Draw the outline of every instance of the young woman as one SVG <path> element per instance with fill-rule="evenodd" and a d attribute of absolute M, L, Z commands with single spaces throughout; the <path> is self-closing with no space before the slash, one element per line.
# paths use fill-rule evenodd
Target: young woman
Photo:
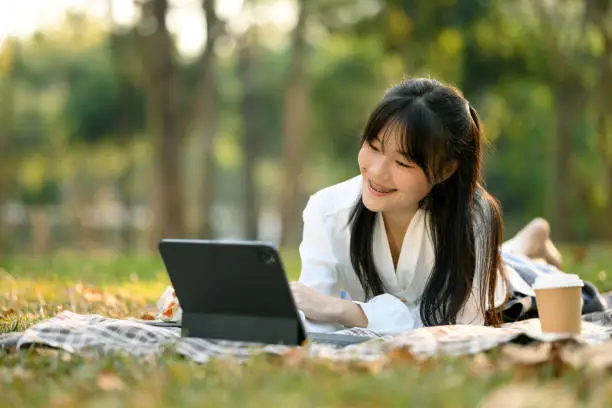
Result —
<path fill-rule="evenodd" d="M 479 183 L 482 130 L 477 112 L 456 88 L 431 79 L 412 79 L 404 81 L 388 90 L 366 123 L 357 157 L 361 175 L 313 194 L 303 212 L 304 228 L 300 250 L 302 269 L 299 281 L 291 284 L 296 303 L 309 323 L 324 324 L 330 330 L 346 327 L 364 327 L 381 332 L 394 333 L 427 325 L 454 324 L 497 324 L 501 322 L 499 309 L 511 293 L 520 292 L 533 296 L 531 288 L 500 256 L 502 225 L 498 204 Z M 548 237 L 548 224 L 538 218 L 505 245 L 508 251 L 558 264 L 561 258 Z"/>

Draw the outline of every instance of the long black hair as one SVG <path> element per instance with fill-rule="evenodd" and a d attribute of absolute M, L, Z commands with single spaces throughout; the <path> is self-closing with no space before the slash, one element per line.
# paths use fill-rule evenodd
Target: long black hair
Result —
<path fill-rule="evenodd" d="M 432 79 L 407 79 L 388 90 L 367 121 L 361 139 L 361 145 L 372 142 L 376 137 L 400 130 L 403 150 L 415 164 L 422 168 L 433 187 L 431 191 L 418 205 L 429 213 L 427 228 L 435 248 L 435 263 L 420 302 L 420 317 L 425 325 L 453 324 L 472 292 L 477 269 L 482 272 L 475 292 L 487 324 L 500 324 L 500 314 L 487 312 L 488 304 L 492 309 L 501 261 L 498 249 L 501 242 L 502 224 L 498 202 L 488 194 L 480 182 L 481 148 L 482 129 L 477 112 L 456 88 Z M 373 262 L 372 240 L 376 214 L 365 207 L 360 196 L 353 210 L 349 221 L 351 230 L 350 253 L 352 265 L 368 298 L 384 293 L 385 288 Z M 453 161 L 458 165 L 456 170 L 447 180 L 442 180 L 443 169 Z"/>

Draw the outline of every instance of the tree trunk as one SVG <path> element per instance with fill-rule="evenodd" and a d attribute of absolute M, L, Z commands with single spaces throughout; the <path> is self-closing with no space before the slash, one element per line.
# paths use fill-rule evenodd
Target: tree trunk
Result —
<path fill-rule="evenodd" d="M 217 119 L 210 119 L 206 127 L 208 131 L 204 130 L 204 147 L 202 160 L 203 162 L 202 204 L 201 209 L 202 213 L 202 217 L 199 236 L 202 238 L 210 239 L 215 237 L 216 232 L 212 221 L 214 216 L 213 210 L 216 194 L 215 178 L 216 174 L 216 161 L 214 153 L 214 140 L 212 128 L 218 125 L 209 122 L 217 122 Z"/>
<path fill-rule="evenodd" d="M 255 172 L 255 167 L 258 154 L 257 141 L 261 127 L 260 122 L 261 115 L 257 98 L 257 71 L 256 67 L 257 39 L 256 27 L 251 27 L 242 37 L 239 41 L 238 62 L 238 74 L 242 87 L 242 137 L 244 194 L 243 207 L 243 214 L 245 233 L 245 239 L 256 240 L 258 236 L 259 201 L 257 195 Z"/>
<path fill-rule="evenodd" d="M 281 195 L 281 246 L 294 245 L 299 242 L 300 220 L 300 210 L 301 182 L 306 143 L 308 116 L 307 46 L 305 38 L 308 15 L 308 0 L 298 0 L 298 20 L 292 35 L 291 61 L 285 89 L 283 135 L 284 139 L 283 162 L 283 172 L 284 180 Z"/>
<path fill-rule="evenodd" d="M 161 237 L 183 237 L 185 233 L 183 199 L 182 163 L 181 159 L 182 135 L 178 128 L 177 105 L 177 78 L 172 39 L 166 25 L 166 16 L 168 8 L 168 0 L 151 0 L 143 4 L 144 18 L 152 18 L 156 23 L 156 30 L 150 37 L 147 45 L 146 56 L 149 64 L 144 66 L 151 71 L 147 88 L 148 105 L 148 126 L 154 141 L 154 164 L 155 202 L 153 215 L 152 244 L 156 243 Z"/>
<path fill-rule="evenodd" d="M 202 212 L 202 217 L 199 234 L 203 238 L 214 238 L 215 234 L 213 223 L 213 207 L 216 195 L 215 178 L 217 167 L 214 152 L 214 142 L 218 127 L 218 113 L 219 91 L 217 84 L 217 72 L 216 43 L 223 31 L 223 25 L 216 13 L 215 0 L 203 0 L 202 5 L 206 20 L 207 32 L 205 49 L 202 57 L 200 79 L 196 106 L 202 115 L 197 115 L 199 126 L 202 130 L 203 154 L 203 168 L 201 208 Z"/>
<path fill-rule="evenodd" d="M 32 235 L 31 244 L 31 253 L 35 256 L 41 256 L 48 252 L 48 246 L 51 234 L 49 225 L 44 205 L 33 205 L 28 208 L 28 210 Z"/>
<path fill-rule="evenodd" d="M 4 206 L 9 196 L 9 188 L 14 172 L 14 161 L 15 152 L 11 152 L 13 136 L 14 95 L 14 66 L 13 61 L 15 49 L 15 43 L 9 38 L 0 49 L 0 69 L 4 67 L 4 71 L 0 70 L 0 260 L 5 254 L 5 244 L 7 225 L 5 218 Z"/>
<path fill-rule="evenodd" d="M 595 13 L 597 20 L 597 24 L 604 39 L 604 51 L 601 57 L 600 74 L 596 89 L 596 108 L 600 111 L 597 125 L 598 139 L 598 150 L 600 151 L 603 167 L 604 186 L 606 194 L 606 202 L 604 210 L 604 217 L 612 215 L 612 106 L 610 103 L 610 95 L 612 95 L 612 30 L 608 29 L 605 16 L 609 15 L 612 10 L 612 1 L 609 1 L 605 4 L 600 2 L 598 5 L 603 7 Z M 600 232 L 600 238 L 607 240 L 612 240 L 612 228 L 607 222 L 599 223 L 599 225 L 602 229 Z"/>
<path fill-rule="evenodd" d="M 571 185 L 571 173 L 569 170 L 569 163 L 571 155 L 572 141 L 572 127 L 575 114 L 574 106 L 571 93 L 566 91 L 566 87 L 560 85 L 557 91 L 556 120 L 557 137 L 556 142 L 554 189 L 555 207 L 554 218 L 552 231 L 554 239 L 562 241 L 566 240 L 570 237 L 571 227 L 571 219 L 568 190 Z"/>
<path fill-rule="evenodd" d="M 8 199 L 8 186 L 9 180 L 8 171 L 8 166 L 4 157 L 0 157 L 0 166 L 0 260 L 2 260 L 5 255 L 5 234 L 7 233 L 8 225 L 5 215 L 4 207 Z M 4 139 L 8 137 L 8 133 L 4 129 L 0 129 L 0 148 L 2 152 L 0 156 L 4 156 L 5 148 L 7 144 Z"/>
<path fill-rule="evenodd" d="M 563 81 L 558 83 L 556 91 L 556 130 L 557 134 L 556 147 L 554 181 L 554 199 L 555 199 L 552 234 L 555 240 L 567 241 L 572 239 L 572 217 L 570 205 L 570 197 L 574 195 L 574 190 L 575 179 L 571 170 L 573 127 L 576 120 L 580 115 L 588 99 L 588 94 L 577 79 L 572 77 L 566 77 Z"/>
<path fill-rule="evenodd" d="M 135 236 L 134 229 L 131 224 L 133 215 L 131 211 L 133 206 L 133 181 L 135 173 L 135 165 L 134 142 L 126 137 L 121 145 L 121 150 L 127 155 L 127 165 L 125 169 L 119 177 L 118 183 L 119 198 L 123 212 L 120 232 L 121 248 L 124 253 L 129 253 L 134 251 L 135 247 Z"/>
<path fill-rule="evenodd" d="M 598 150 L 600 151 L 603 167 L 603 176 L 606 199 L 604 211 L 604 216 L 610 216 L 612 213 L 612 139 L 610 136 L 610 127 L 608 123 L 609 121 L 605 111 L 600 114 L 597 122 L 598 142 Z M 612 227 L 607 223 L 600 223 L 598 225 L 600 230 L 599 234 L 602 239 L 612 240 Z"/>
<path fill-rule="evenodd" d="M 122 210 L 121 226 L 119 232 L 120 248 L 125 254 L 134 251 L 136 244 L 136 233 L 132 226 L 133 186 L 134 178 L 136 170 L 135 135 L 139 129 L 134 124 L 134 119 L 128 110 L 122 110 L 116 119 L 119 123 L 120 132 L 119 145 L 121 151 L 125 154 L 127 161 L 126 167 L 117 179 L 117 188 Z M 118 77 L 128 79 L 132 83 L 140 83 L 139 77 L 142 72 L 135 68 L 134 61 L 138 62 L 138 58 L 134 58 L 134 43 L 128 40 L 130 36 L 118 34 L 119 30 L 115 26 L 113 18 L 113 7 L 112 0 L 107 0 L 108 17 L 108 23 L 111 28 L 111 32 L 109 36 L 113 68 Z M 121 102 L 134 100 L 133 95 L 134 90 L 129 87 L 124 86 L 119 89 Z"/>

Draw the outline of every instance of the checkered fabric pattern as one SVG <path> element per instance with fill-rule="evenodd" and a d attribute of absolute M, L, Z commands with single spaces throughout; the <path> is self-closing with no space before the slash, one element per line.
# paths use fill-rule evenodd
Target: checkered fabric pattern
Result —
<path fill-rule="evenodd" d="M 0 335 L 0 346 L 15 343 L 18 349 L 33 346 L 48 346 L 79 354 L 102 355 L 113 353 L 124 353 L 136 356 L 145 356 L 170 350 L 199 363 L 206 363 L 212 358 L 231 358 L 243 361 L 255 354 L 281 355 L 290 351 L 295 347 L 279 345 L 266 345 L 229 341 L 181 337 L 179 325 L 160 321 L 126 320 L 113 319 L 97 315 L 81 315 L 66 311 L 54 317 L 34 325 L 21 334 L 12 333 Z M 541 334 L 537 317 L 537 306 L 533 298 L 513 292 L 510 299 L 504 306 L 502 311 L 506 322 L 501 328 L 465 325 L 426 327 L 410 331 L 394 336 L 381 336 L 369 330 L 354 328 L 338 332 L 371 337 L 369 341 L 344 347 L 308 342 L 303 349 L 309 357 L 328 359 L 335 361 L 370 361 L 379 359 L 394 349 L 407 349 L 416 356 L 472 354 L 488 350 L 512 341 L 549 341 L 555 339 Z M 584 305 L 583 334 L 573 339 L 592 346 L 609 340 L 612 335 L 612 308 L 612 296 L 600 295 L 592 285 L 586 282 L 583 292 Z M 536 264 L 525 258 L 502 252 L 504 262 L 513 267 L 530 286 L 537 276 L 544 273 L 563 273 L 552 266 Z"/>
<path fill-rule="evenodd" d="M 145 356 L 169 350 L 199 363 L 207 363 L 210 359 L 227 358 L 243 361 L 254 355 L 263 354 L 281 356 L 296 347 L 281 345 L 266 345 L 231 341 L 194 338 L 181 338 L 179 327 L 169 327 L 160 322 L 151 322 L 132 319 L 125 320 L 113 319 L 97 315 L 81 315 L 66 311 L 54 317 L 39 323 L 26 330 L 18 341 L 17 348 L 32 346 L 48 346 L 65 350 L 72 353 L 97 356 L 118 353 L 136 356 Z M 365 362 L 379 359 L 394 349 L 406 349 L 417 356 L 473 354 L 491 349 L 525 336 L 535 341 L 553 340 L 540 335 L 537 318 L 504 325 L 502 328 L 462 325 L 427 327 L 392 336 L 380 336 L 366 329 L 349 329 L 340 332 L 372 337 L 372 339 L 363 343 L 342 347 L 318 343 L 308 343 L 302 347 L 308 357 L 343 362 L 357 361 Z M 592 323 L 585 319 L 582 335 L 574 339 L 579 342 L 592 345 L 610 340 L 612 332 L 612 310 L 593 317 Z"/>

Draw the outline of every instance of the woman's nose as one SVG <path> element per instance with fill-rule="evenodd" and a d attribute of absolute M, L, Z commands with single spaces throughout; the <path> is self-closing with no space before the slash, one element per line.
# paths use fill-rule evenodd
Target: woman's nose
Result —
<path fill-rule="evenodd" d="M 388 176 L 389 172 L 390 161 L 382 157 L 372 161 L 370 167 L 369 172 L 376 177 L 380 181 Z"/>

